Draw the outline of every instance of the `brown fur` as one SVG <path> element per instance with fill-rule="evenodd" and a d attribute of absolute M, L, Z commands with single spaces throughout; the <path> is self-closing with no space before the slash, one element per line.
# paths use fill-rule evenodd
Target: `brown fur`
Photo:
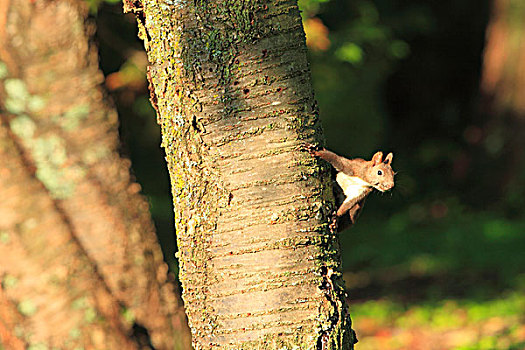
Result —
<path fill-rule="evenodd" d="M 317 156 L 329 162 L 334 167 L 336 171 L 351 177 L 356 177 L 363 181 L 368 187 L 361 191 L 357 191 L 356 196 L 352 198 L 346 197 L 339 207 L 334 213 L 330 227 L 334 232 L 336 229 L 340 232 L 343 228 L 338 223 L 338 219 L 349 213 L 350 225 L 354 224 L 363 206 L 367 196 L 372 192 L 374 188 L 382 192 L 392 189 L 394 186 L 394 172 L 391 166 L 393 158 L 393 153 L 389 153 L 383 160 L 383 152 L 376 152 L 370 161 L 365 160 L 360 158 L 350 159 L 345 158 L 325 149 L 307 143 L 304 148 L 313 156 Z"/>

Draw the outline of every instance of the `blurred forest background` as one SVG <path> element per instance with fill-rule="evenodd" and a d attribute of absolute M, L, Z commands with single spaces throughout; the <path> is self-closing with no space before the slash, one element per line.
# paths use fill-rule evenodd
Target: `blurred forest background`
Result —
<path fill-rule="evenodd" d="M 391 193 L 371 196 L 356 226 L 341 235 L 344 270 L 354 323 L 359 338 L 358 349 L 525 349 L 525 74 L 525 0 L 443 0 L 439 1 L 393 0 L 300 0 L 310 54 L 313 80 L 329 149 L 348 156 L 369 158 L 376 150 L 393 151 L 397 185 Z M 149 99 L 145 77 L 146 56 L 137 36 L 134 16 L 122 16 L 121 4 L 114 0 L 89 0 L 98 31 L 101 65 L 121 118 L 122 153 L 131 157 L 135 174 L 149 200 L 166 259 L 173 270 L 177 269 L 174 255 L 173 218 L 168 175 L 160 144 L 160 133 Z"/>

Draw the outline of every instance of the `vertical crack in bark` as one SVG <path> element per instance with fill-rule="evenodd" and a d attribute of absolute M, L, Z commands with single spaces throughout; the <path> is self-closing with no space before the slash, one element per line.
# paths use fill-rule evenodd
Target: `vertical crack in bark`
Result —
<path fill-rule="evenodd" d="M 157 115 L 158 115 L 159 112 L 158 107 L 158 100 L 152 80 L 152 75 L 150 66 L 147 67 L 147 72 L 148 88 L 150 97 L 149 98 L 152 105 Z"/>
<path fill-rule="evenodd" d="M 336 278 L 334 271 L 331 267 L 323 266 L 322 265 L 321 270 L 322 281 L 319 288 L 324 294 L 331 307 L 328 327 L 321 330 L 316 346 L 316 350 L 336 349 L 341 348 L 341 344 L 337 342 L 338 335 L 335 335 L 335 342 L 334 340 L 334 331 L 341 327 L 342 318 L 350 316 L 348 316 L 342 301 L 345 297 L 344 292 L 340 287 L 335 286 L 333 278 Z M 351 341 L 353 345 L 358 342 L 354 329 L 351 329 Z M 334 342 L 331 346 L 330 342 Z"/>
<path fill-rule="evenodd" d="M 327 350 L 329 347 L 329 343 L 331 338 L 331 334 L 336 328 L 336 326 L 339 321 L 339 312 L 338 314 L 339 307 L 338 303 L 334 299 L 334 293 L 335 293 L 332 280 L 333 270 L 326 266 L 322 266 L 321 271 L 322 281 L 319 287 L 323 292 L 326 298 L 330 304 L 332 308 L 332 313 L 329 318 L 329 325 L 327 329 L 322 330 L 318 339 L 317 346 L 317 350 Z"/>

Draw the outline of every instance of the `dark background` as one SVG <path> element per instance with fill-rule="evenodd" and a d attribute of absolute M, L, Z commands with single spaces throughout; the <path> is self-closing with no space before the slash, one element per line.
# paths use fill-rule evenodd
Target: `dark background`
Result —
<path fill-rule="evenodd" d="M 341 235 L 345 275 L 355 326 L 361 341 L 356 349 L 517 349 L 525 347 L 525 251 L 525 173 L 523 160 L 508 162 L 508 154 L 512 152 L 511 131 L 492 113 L 488 112 L 480 87 L 486 31 L 491 12 L 491 2 L 484 0 L 443 0 L 439 1 L 393 0 L 299 0 L 309 41 L 312 74 L 328 148 L 347 156 L 369 158 L 375 151 L 394 152 L 393 167 L 398 173 L 392 193 L 371 195 L 357 224 Z M 122 152 L 131 157 L 135 174 L 149 200 L 166 258 L 172 269 L 176 269 L 174 258 L 173 218 L 168 174 L 160 145 L 160 133 L 153 110 L 150 106 L 144 75 L 146 60 L 141 43 L 137 38 L 134 17 L 122 15 L 121 6 L 93 0 L 91 4 L 98 31 L 101 65 L 107 77 L 106 83 L 120 112 Z M 417 347 L 420 342 L 436 343 L 438 338 L 439 347 Z M 481 325 L 494 325 L 486 331 Z"/>

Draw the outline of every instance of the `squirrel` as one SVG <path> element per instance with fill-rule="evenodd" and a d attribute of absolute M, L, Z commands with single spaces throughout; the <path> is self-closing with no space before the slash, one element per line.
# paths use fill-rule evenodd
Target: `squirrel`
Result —
<path fill-rule="evenodd" d="M 393 158 L 393 153 L 389 153 L 383 160 L 383 152 L 376 152 L 370 161 L 358 158 L 352 159 L 347 159 L 321 147 L 310 144 L 303 145 L 310 155 L 319 157 L 330 163 L 336 170 L 335 180 L 339 188 L 334 188 L 336 200 L 341 203 L 338 209 L 332 214 L 332 218 L 329 227 L 332 232 L 340 232 L 347 226 L 355 224 L 357 217 L 361 210 L 368 195 L 375 189 L 384 192 L 390 190 L 394 187 L 394 177 L 395 173 L 391 166 Z M 337 222 L 343 218 L 347 212 L 350 223 L 342 221 L 343 225 Z M 340 200 L 342 191 L 344 194 L 344 200 Z"/>

